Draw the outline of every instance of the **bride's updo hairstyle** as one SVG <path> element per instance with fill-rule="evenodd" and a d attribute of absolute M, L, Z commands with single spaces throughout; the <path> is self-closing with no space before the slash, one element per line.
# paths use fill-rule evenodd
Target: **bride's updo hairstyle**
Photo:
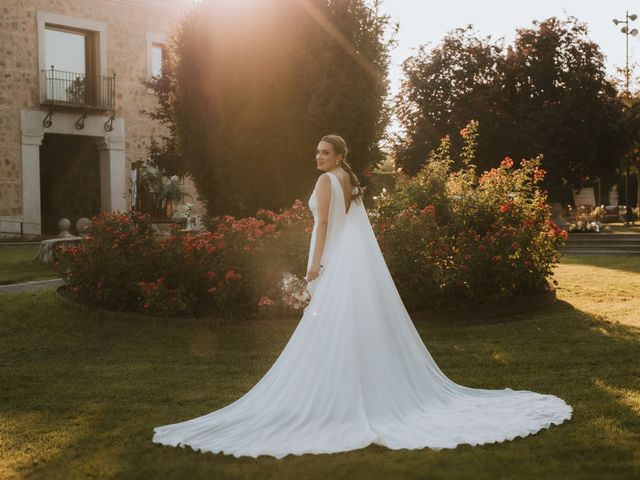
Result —
<path fill-rule="evenodd" d="M 346 160 L 348 152 L 348 148 L 346 142 L 341 136 L 334 134 L 322 136 L 321 141 L 329 142 L 333 146 L 335 154 L 343 154 L 343 159 L 337 164 L 340 166 L 349 174 L 353 190 L 352 195 L 352 199 L 357 201 L 362 199 L 364 192 L 364 188 L 360 186 L 359 180 L 353 171 L 350 165 Z"/>

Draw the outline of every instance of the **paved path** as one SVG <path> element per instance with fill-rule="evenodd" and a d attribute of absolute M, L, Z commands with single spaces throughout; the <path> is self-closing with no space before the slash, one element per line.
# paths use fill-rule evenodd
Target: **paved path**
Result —
<path fill-rule="evenodd" d="M 53 279 L 34 281 L 5 285 L 0 285 L 0 294 L 7 293 L 20 293 L 52 288 L 56 288 L 59 286 L 64 285 L 64 280 L 60 278 Z"/>

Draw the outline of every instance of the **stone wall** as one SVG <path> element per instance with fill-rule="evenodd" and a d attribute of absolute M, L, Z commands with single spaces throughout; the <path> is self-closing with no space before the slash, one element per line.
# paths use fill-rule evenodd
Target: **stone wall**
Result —
<path fill-rule="evenodd" d="M 147 34 L 160 34 L 169 36 L 183 9 L 188 7 L 191 0 L 3 0 L 0 5 L 0 220 L 22 215 L 22 192 L 20 111 L 24 109 L 42 110 L 44 119 L 47 110 L 40 105 L 39 76 L 40 66 L 38 48 L 37 11 L 106 23 L 107 27 L 107 73 L 116 73 L 116 115 L 125 121 L 125 152 L 128 169 L 133 161 L 145 160 L 150 137 L 161 132 L 159 125 L 139 112 L 144 109 L 153 109 L 156 99 L 141 82 L 147 77 Z M 186 181 L 191 197 L 198 199 L 192 182 Z M 194 213 L 203 213 L 202 205 L 198 203 Z"/>

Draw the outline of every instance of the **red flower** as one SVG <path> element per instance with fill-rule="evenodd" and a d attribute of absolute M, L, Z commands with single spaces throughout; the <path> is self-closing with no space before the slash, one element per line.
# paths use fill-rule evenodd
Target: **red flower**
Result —
<path fill-rule="evenodd" d="M 431 204 L 423 208 L 421 211 L 423 214 L 431 216 L 431 217 L 435 217 L 435 206 Z"/>
<path fill-rule="evenodd" d="M 500 166 L 506 168 L 512 168 L 514 164 L 513 160 L 509 157 L 507 155 L 501 162 Z"/>
<path fill-rule="evenodd" d="M 546 171 L 543 169 L 536 167 L 534 171 L 534 177 L 533 175 L 534 182 L 538 182 L 544 179 L 545 175 L 546 175 Z"/>
<path fill-rule="evenodd" d="M 275 302 L 268 297 L 265 296 L 261 297 L 258 303 L 259 306 L 267 305 L 271 305 Z"/>
<path fill-rule="evenodd" d="M 229 270 L 226 275 L 225 278 L 227 281 L 235 280 L 239 280 L 243 277 L 239 274 L 238 274 L 233 270 Z"/>

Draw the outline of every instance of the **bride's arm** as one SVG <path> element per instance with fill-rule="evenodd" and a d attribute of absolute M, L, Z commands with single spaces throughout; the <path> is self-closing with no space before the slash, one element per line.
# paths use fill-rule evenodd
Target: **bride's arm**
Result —
<path fill-rule="evenodd" d="M 322 174 L 318 179 L 316 186 L 317 207 L 318 209 L 317 214 L 318 216 L 316 230 L 316 237 L 312 260 L 307 277 L 309 281 L 315 280 L 319 274 L 320 268 L 320 263 L 324 249 L 327 235 L 329 210 L 331 195 L 331 180 L 327 174 Z"/>

